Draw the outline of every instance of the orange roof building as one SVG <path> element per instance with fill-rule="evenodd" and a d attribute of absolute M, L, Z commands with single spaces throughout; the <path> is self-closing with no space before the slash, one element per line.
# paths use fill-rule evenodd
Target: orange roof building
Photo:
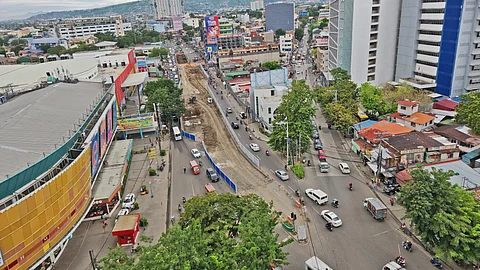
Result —
<path fill-rule="evenodd" d="M 360 131 L 359 134 L 362 137 L 375 144 L 379 142 L 379 138 L 382 132 L 382 137 L 388 137 L 408 133 L 413 131 L 415 129 L 406 127 L 402 125 L 384 120 L 383 120 L 371 126 Z"/>

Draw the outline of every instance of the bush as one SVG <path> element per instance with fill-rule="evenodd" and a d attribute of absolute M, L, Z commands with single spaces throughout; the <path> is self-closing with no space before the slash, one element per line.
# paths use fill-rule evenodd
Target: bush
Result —
<path fill-rule="evenodd" d="M 303 179 L 304 177 L 304 167 L 301 165 L 293 165 L 295 166 L 291 166 L 291 169 L 295 174 L 298 178 Z"/>
<path fill-rule="evenodd" d="M 141 217 L 143 218 L 140 218 L 139 226 L 142 227 L 144 227 L 148 225 L 148 221 L 145 217 Z"/>
<path fill-rule="evenodd" d="M 150 167 L 148 170 L 150 176 L 155 176 L 156 174 L 156 170 Z"/>
<path fill-rule="evenodd" d="M 138 202 L 134 202 L 134 210 L 135 210 L 139 209 L 139 205 Z"/>
<path fill-rule="evenodd" d="M 165 156 L 166 154 L 166 150 L 162 149 L 161 151 L 160 149 L 160 156 Z"/>

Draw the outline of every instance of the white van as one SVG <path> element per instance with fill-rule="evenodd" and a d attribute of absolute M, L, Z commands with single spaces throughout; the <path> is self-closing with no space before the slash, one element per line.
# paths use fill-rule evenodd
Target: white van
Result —
<path fill-rule="evenodd" d="M 319 189 L 306 189 L 305 192 L 307 196 L 319 205 L 322 205 L 328 203 L 328 195 L 324 192 Z"/>
<path fill-rule="evenodd" d="M 314 256 L 313 256 L 305 262 L 305 270 L 334 270 L 328 266 L 328 265 L 318 258 Z"/>
<path fill-rule="evenodd" d="M 329 166 L 327 162 L 320 162 L 319 166 L 320 170 L 321 173 L 328 172 L 329 168 Z"/>
<path fill-rule="evenodd" d="M 174 137 L 176 141 L 182 140 L 182 136 L 180 131 L 178 127 L 173 127 L 172 130 L 173 128 Z"/>

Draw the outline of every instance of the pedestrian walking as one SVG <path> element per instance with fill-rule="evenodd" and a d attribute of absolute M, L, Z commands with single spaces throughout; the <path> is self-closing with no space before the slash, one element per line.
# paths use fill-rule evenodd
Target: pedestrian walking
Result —
<path fill-rule="evenodd" d="M 377 189 L 377 183 L 375 181 L 373 184 L 373 188 L 376 189 Z"/>
<path fill-rule="evenodd" d="M 301 204 L 304 205 L 305 204 L 303 195 L 300 199 Z"/>
<path fill-rule="evenodd" d="M 285 169 L 286 171 L 288 167 L 286 163 L 284 167 Z"/>
<path fill-rule="evenodd" d="M 185 175 L 186 173 L 186 167 L 183 167 L 183 171 Z"/>
<path fill-rule="evenodd" d="M 390 200 L 391 206 L 394 206 L 395 201 L 392 197 Z"/>

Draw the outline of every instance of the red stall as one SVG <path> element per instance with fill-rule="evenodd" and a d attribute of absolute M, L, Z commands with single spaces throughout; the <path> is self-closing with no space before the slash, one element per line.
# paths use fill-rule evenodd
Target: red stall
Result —
<path fill-rule="evenodd" d="M 121 246 L 130 245 L 135 245 L 139 231 L 139 227 L 140 215 L 138 214 L 132 214 L 130 215 L 125 215 L 119 216 L 118 220 L 115 225 L 112 232 L 112 236 L 117 236 L 118 240 L 118 244 Z"/>

